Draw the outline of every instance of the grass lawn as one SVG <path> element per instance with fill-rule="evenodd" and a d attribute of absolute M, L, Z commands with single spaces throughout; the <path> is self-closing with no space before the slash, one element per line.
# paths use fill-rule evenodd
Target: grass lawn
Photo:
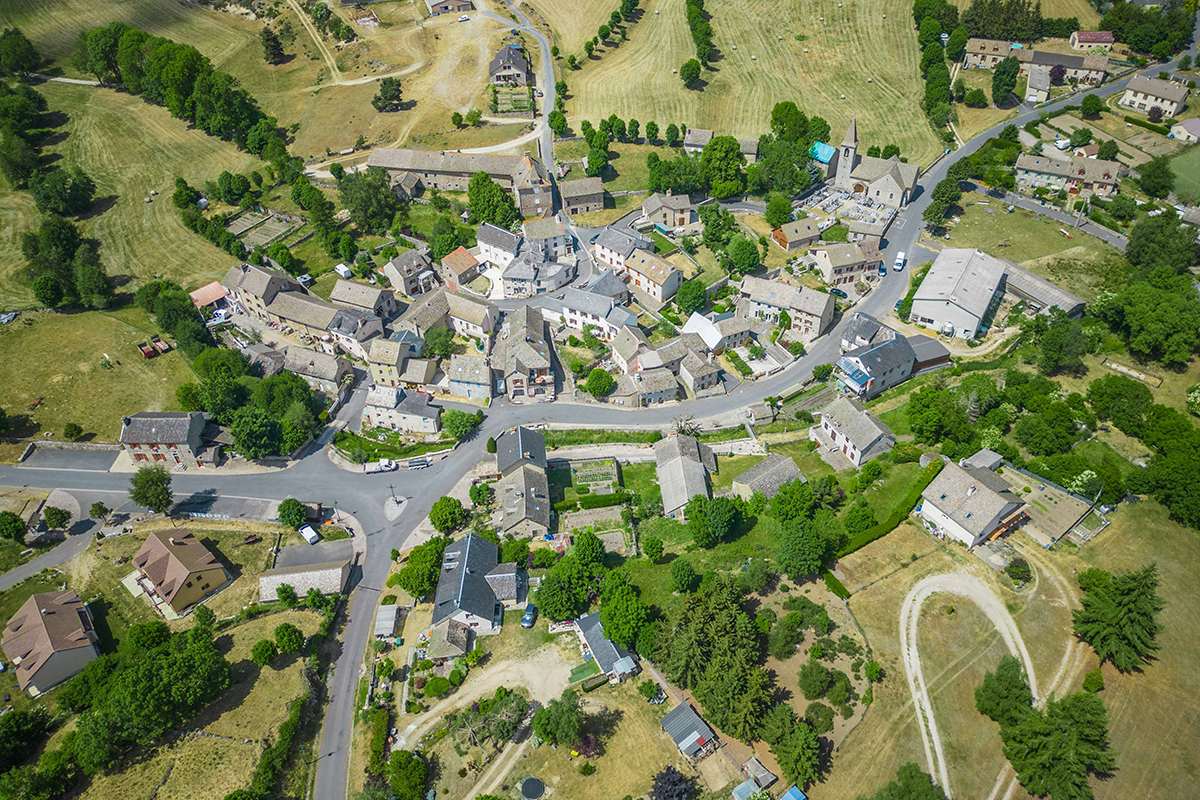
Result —
<path fill-rule="evenodd" d="M 1034 212 L 1018 209 L 1012 214 L 1005 213 L 1003 204 L 991 198 L 988 206 L 966 204 L 989 199 L 973 193 L 963 195 L 964 212 L 959 222 L 949 231 L 950 239 L 939 243 L 947 247 L 978 248 L 1015 262 L 1089 301 L 1095 299 L 1104 286 L 1123 284 L 1126 266 L 1118 251 L 1100 240 L 1080 231 L 1074 231 L 1072 240 L 1065 238 L 1059 231 L 1060 223 L 1039 220 Z M 1009 246 L 1001 248 L 996 244 L 1008 240 Z"/>
<path fill-rule="evenodd" d="M 881 414 L 879 419 L 898 436 L 906 436 L 911 434 L 911 427 L 907 412 L 907 400 L 905 403 Z"/>
<path fill-rule="evenodd" d="M 546 430 L 542 432 L 548 449 L 574 445 L 589 444 L 621 443 L 648 444 L 655 442 L 662 438 L 661 432 L 656 430 L 643 431 L 637 430 L 577 429 L 562 429 L 560 430 Z"/>
<path fill-rule="evenodd" d="M 792 457 L 803 474 L 810 480 L 815 476 L 836 474 L 832 467 L 826 464 L 815 450 L 814 443 L 808 440 L 801 440 L 779 444 L 773 444 L 769 446 L 770 452 L 783 454 Z"/>
<path fill-rule="evenodd" d="M 572 220 L 578 225 L 588 227 L 601 227 L 612 223 L 631 211 L 643 197 L 639 195 L 622 195 L 614 197 L 606 194 L 604 200 L 604 209 L 600 211 L 572 215 Z"/>
<path fill-rule="evenodd" d="M 714 493 L 731 488 L 733 481 L 743 473 L 763 460 L 765 456 L 751 455 L 742 455 L 738 456 L 721 457 L 718 464 L 719 472 L 711 476 L 712 489 Z"/>
<path fill-rule="evenodd" d="M 767 237 L 769 245 L 763 264 L 766 269 L 772 269 L 784 266 L 790 260 L 798 255 L 797 253 L 787 253 L 781 248 L 772 243 L 771 236 L 773 230 L 763 217 L 757 215 L 745 214 L 736 218 L 754 232 L 754 236 L 750 237 L 757 246 L 759 237 Z"/>
<path fill-rule="evenodd" d="M 45 154 L 61 156 L 61 166 L 81 166 L 97 184 L 96 212 L 80 224 L 83 231 L 101 242 L 101 255 L 110 275 L 127 278 L 122 291 L 132 291 L 127 279 L 137 281 L 159 276 L 175 280 L 189 290 L 221 277 L 237 260 L 184 227 L 169 199 L 176 175 L 198 187 L 224 170 L 246 173 L 263 165 L 259 159 L 171 117 L 165 108 L 149 105 L 137 97 L 105 89 L 46 82 L 37 88 L 48 100 L 50 110 L 66 117 L 57 130 L 64 135 L 59 143 L 44 147 Z M 24 260 L 20 253 L 20 234 L 37 226 L 37 214 L 27 193 L 0 190 L 0 222 L 4 231 L 0 244 L 0 307 L 9 309 L 34 307 L 31 289 L 23 276 Z M 160 194 L 151 204 L 143 202 L 153 188 Z"/>
<path fill-rule="evenodd" d="M 1175 190 L 1179 195 L 1190 197 L 1193 201 L 1200 197 L 1200 146 L 1194 146 L 1171 159 L 1171 166 L 1176 175 Z"/>
<path fill-rule="evenodd" d="M 647 190 L 649 177 L 646 161 L 649 153 L 657 153 L 663 160 L 673 160 L 682 150 L 678 148 L 628 142 L 612 142 L 609 147 L 609 167 L 602 176 L 604 187 L 609 192 L 633 190 Z M 556 160 L 566 162 L 580 162 L 589 151 L 586 141 L 557 141 L 554 147 Z M 575 166 L 573 172 L 577 169 L 582 173 L 582 166 Z"/>
<path fill-rule="evenodd" d="M 66 423 L 75 422 L 99 440 L 115 441 L 119 434 L 122 415 L 135 411 L 178 409 L 175 393 L 178 385 L 197 379 L 181 352 L 173 351 L 145 360 L 134 346 L 159 332 L 147 315 L 134 308 L 116 312 L 86 312 L 70 314 L 43 312 L 24 314 L 9 325 L 0 327 L 0 361 L 13 378 L 0 384 L 0 406 L 7 410 L 14 434 L 25 436 L 48 430 L 60 435 Z M 28 406 L 40 397 L 44 399 L 34 412 L 28 411 Z M 113 368 L 107 369 L 100 364 L 107 353 Z"/>
<path fill-rule="evenodd" d="M 418 441 L 414 443 L 402 443 L 398 437 L 392 437 L 387 441 L 381 442 L 343 430 L 338 432 L 334 440 L 337 447 L 347 452 L 360 448 L 367 456 L 367 460 L 376 460 L 380 458 L 399 459 L 411 458 L 451 447 L 455 442 L 451 439 L 442 439 L 435 442 Z"/>
<path fill-rule="evenodd" d="M 661 502 L 661 490 L 657 481 L 656 466 L 655 462 L 651 462 L 624 464 L 620 467 L 622 483 L 625 489 L 640 496 L 644 501 L 653 500 Z"/>
<path fill-rule="evenodd" d="M 611 48 L 599 48 L 593 59 L 585 59 L 581 70 L 564 75 L 573 92 L 567 104 L 569 118 L 596 120 L 614 113 L 624 119 L 654 120 L 663 128 L 671 121 L 745 138 L 755 138 L 768 129 L 770 109 L 777 101 L 792 100 L 808 114 L 821 114 L 832 127 L 831 137 L 838 142 L 855 114 L 864 146 L 894 142 L 913 163 L 928 163 L 942 149 L 926 120 L 918 114 L 895 115 L 895 108 L 918 106 L 923 88 L 918 71 L 919 49 L 913 45 L 910 5 L 899 1 L 835 8 L 814 2 L 802 2 L 781 15 L 778 3 L 752 0 L 733 9 L 711 9 L 718 59 L 690 90 L 671 72 L 695 54 L 684 19 L 684 0 L 649 0 L 642 8 L 641 20 L 628 28 L 628 41 Z M 559 37 L 565 42 L 578 40 L 585 15 L 565 0 L 541 0 L 538 6 L 553 26 L 572 32 Z M 582 32 L 596 29 L 591 23 Z"/>
<path fill-rule="evenodd" d="M 960 69 L 957 78 L 961 77 L 969 91 L 978 88 L 983 90 L 988 97 L 989 103 L 985 108 L 972 108 L 960 103 L 953 104 L 953 109 L 958 118 L 957 128 L 962 139 L 968 141 L 980 133 L 1016 115 L 1018 111 L 1018 104 L 1012 103 L 1004 108 L 998 108 L 991 102 L 993 70 L 971 69 Z"/>
<path fill-rule="evenodd" d="M 599 734 L 603 754 L 588 760 L 595 766 L 595 774 L 583 777 L 579 771 L 581 760 L 570 756 L 569 748 L 544 746 L 528 750 L 525 757 L 516 764 L 505 783 L 515 786 L 526 774 L 544 777 L 556 796 L 592 800 L 609 800 L 626 795 L 640 797 L 649 791 L 654 774 L 668 764 L 685 770 L 679 752 L 661 730 L 661 719 L 671 708 L 670 704 L 650 705 L 636 690 L 637 679 L 614 686 L 605 686 L 584 696 L 585 707 L 601 705 L 608 711 L 604 716 L 593 713 L 585 717 L 583 729 L 585 734 Z"/>
<path fill-rule="evenodd" d="M 673 254 L 666 259 L 682 271 L 686 279 L 698 279 L 706 287 L 723 278 L 727 277 L 728 273 L 720 266 L 714 253 L 706 246 L 700 245 L 695 254 L 689 258 L 681 251 Z"/>

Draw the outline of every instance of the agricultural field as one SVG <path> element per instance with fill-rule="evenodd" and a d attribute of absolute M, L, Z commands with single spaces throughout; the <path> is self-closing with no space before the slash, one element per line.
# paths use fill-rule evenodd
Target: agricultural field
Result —
<path fill-rule="evenodd" d="M 120 418 L 131 411 L 178 410 L 176 387 L 197 378 L 182 354 L 176 350 L 145 360 L 135 346 L 160 332 L 148 316 L 136 308 L 119 311 L 67 314 L 28 312 L 9 325 L 0 327 L 0 362 L 19 379 L 0 382 L 0 407 L 7 411 L 14 435 L 27 436 L 48 430 L 60 436 L 66 423 L 78 423 L 86 434 L 102 441 L 115 441 L 120 431 Z M 27 408 L 41 397 L 41 403 L 32 411 Z M 107 354 L 110 368 L 102 363 Z"/>
<path fill-rule="evenodd" d="M 686 24 L 684 0 L 650 0 L 643 4 L 641 21 L 629 27 L 629 40 L 614 48 L 602 48 L 580 71 L 564 73 L 573 93 L 566 110 L 570 120 L 597 119 L 612 114 L 665 124 L 675 122 L 751 139 L 768 130 L 770 110 L 777 101 L 792 100 L 807 113 L 824 117 L 832 127 L 832 137 L 839 141 L 854 114 L 863 145 L 896 143 L 913 163 L 928 163 L 942 150 L 935 134 L 916 109 L 923 91 L 918 68 L 919 53 L 911 26 L 911 4 L 890 0 L 881 4 L 834 6 L 830 4 L 805 3 L 781 17 L 778 3 L 756 0 L 741 5 L 713 4 L 710 8 L 718 55 L 699 90 L 688 90 L 673 72 L 695 53 Z M 567 18 L 577 7 L 562 0 L 539 0 L 538 6 L 550 20 L 559 19 L 562 40 L 580 40 L 596 26 Z M 896 114 L 896 108 L 912 108 L 913 114 Z"/>
<path fill-rule="evenodd" d="M 656 145 L 615 142 L 609 145 L 609 167 L 602 176 L 605 190 L 611 192 L 633 190 L 647 190 L 649 177 L 646 159 L 651 152 L 665 160 L 675 159 L 682 149 Z M 555 160 L 561 162 L 575 162 L 571 170 L 579 172 L 568 178 L 584 178 L 581 161 L 589 149 L 585 140 L 574 141 L 560 141 L 555 144 Z M 637 198 L 637 202 L 644 200 L 643 196 Z"/>
<path fill-rule="evenodd" d="M 1003 203 L 975 193 L 965 193 L 960 204 L 964 212 L 950 230 L 948 240 L 936 240 L 944 247 L 980 248 L 995 256 L 1013 261 L 1087 300 L 1095 299 L 1103 285 L 1123 283 L 1126 266 L 1118 251 L 1101 240 L 1080 231 L 1072 231 L 1072 238 L 1068 240 L 1059 230 L 1060 224 L 1046 218 L 1038 219 L 1034 212 L 1018 209 L 1011 214 L 1005 213 Z M 987 206 L 977 204 L 982 200 L 989 202 Z M 1009 243 L 1004 247 L 997 246 L 1003 242 Z"/>
<path fill-rule="evenodd" d="M 1190 197 L 1194 200 L 1200 197 L 1200 146 L 1193 146 L 1187 150 L 1171 159 L 1171 166 L 1176 175 L 1175 191 L 1181 195 Z"/>

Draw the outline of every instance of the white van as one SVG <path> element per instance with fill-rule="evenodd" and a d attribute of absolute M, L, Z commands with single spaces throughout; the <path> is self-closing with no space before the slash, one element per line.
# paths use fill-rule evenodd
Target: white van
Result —
<path fill-rule="evenodd" d="M 319 535 L 313 527 L 309 525 L 304 525 L 298 531 L 308 544 L 315 544 L 319 541 L 320 537 Z"/>
<path fill-rule="evenodd" d="M 906 263 L 906 253 L 902 251 L 897 254 L 897 255 L 893 263 L 893 269 L 896 271 L 902 271 Z"/>

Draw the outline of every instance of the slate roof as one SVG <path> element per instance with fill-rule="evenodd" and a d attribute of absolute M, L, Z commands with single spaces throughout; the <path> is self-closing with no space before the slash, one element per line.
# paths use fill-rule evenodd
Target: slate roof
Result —
<path fill-rule="evenodd" d="M 617 670 L 619 666 L 623 668 L 627 665 L 619 663 L 625 661 L 632 672 L 633 661 L 630 653 L 619 646 L 606 637 L 600 619 L 600 613 L 596 612 L 580 618 L 576 621 L 576 625 L 595 661 L 603 674 L 610 674 Z"/>
<path fill-rule="evenodd" d="M 320 330 L 328 329 L 338 311 L 337 307 L 318 298 L 303 293 L 291 291 L 280 291 L 266 306 L 267 311 L 285 320 Z"/>
<path fill-rule="evenodd" d="M 124 444 L 181 444 L 189 442 L 203 430 L 205 423 L 205 415 L 201 412 L 140 412 L 123 418 L 120 442 Z"/>
<path fill-rule="evenodd" d="M 400 368 L 411 351 L 408 345 L 394 340 L 378 338 L 371 342 L 368 352 L 368 359 L 371 364 L 380 364 Z"/>
<path fill-rule="evenodd" d="M 1034 65 L 1029 71 L 1027 87 L 1030 90 L 1049 91 L 1052 83 L 1050 72 L 1050 67 L 1043 65 Z"/>
<path fill-rule="evenodd" d="M 425 294 L 413 301 L 394 324 L 399 325 L 414 325 L 423 333 L 434 327 L 438 327 L 444 320 L 449 310 L 449 306 L 446 296 L 446 289 L 442 287 L 433 292 Z"/>
<path fill-rule="evenodd" d="M 687 132 L 684 139 L 684 146 L 693 145 L 702 147 L 708 144 L 714 137 L 714 131 L 710 130 L 690 128 Z"/>
<path fill-rule="evenodd" d="M 818 318 L 822 317 L 828 307 L 834 303 L 832 295 L 816 291 L 808 287 L 799 287 L 751 276 L 747 276 L 742 279 L 741 293 L 748 296 L 751 300 L 775 307 L 802 311 Z"/>
<path fill-rule="evenodd" d="M 690 757 L 700 751 L 706 743 L 715 738 L 712 730 L 702 719 L 689 704 L 685 702 L 676 707 L 664 717 L 661 724 L 662 728 L 671 738 L 681 752 Z"/>
<path fill-rule="evenodd" d="M 949 359 L 950 351 L 940 342 L 926 335 L 913 335 L 905 338 L 913 351 L 916 363 L 914 366 L 936 360 Z"/>
<path fill-rule="evenodd" d="M 574 287 L 568 287 L 563 294 L 562 303 L 564 307 L 573 309 L 602 319 L 606 317 L 613 306 L 612 298 L 599 294 L 593 293 Z"/>
<path fill-rule="evenodd" d="M 895 435 L 879 419 L 866 412 L 860 404 L 846 397 L 839 397 L 819 412 L 820 416 L 829 420 L 840 433 L 847 438 L 862 455 L 862 461 L 868 460 L 871 455 L 883 449 L 889 449 L 895 443 Z"/>
<path fill-rule="evenodd" d="M 431 382 L 436 372 L 437 364 L 435 359 L 409 358 L 405 363 L 405 367 L 399 378 L 403 383 L 427 384 Z"/>
<path fill-rule="evenodd" d="M 662 494 L 664 510 L 670 513 L 686 505 L 689 500 L 697 494 L 707 496 L 709 492 L 707 476 L 709 471 L 715 471 L 716 463 L 711 448 L 690 436 L 676 434 L 661 440 L 655 444 L 656 470 Z"/>
<path fill-rule="evenodd" d="M 527 374 L 531 370 L 551 368 L 550 349 L 545 336 L 545 324 L 541 311 L 537 308 L 523 304 L 508 315 L 508 338 L 499 343 L 499 348 L 504 350 L 503 370 L 506 376 L 521 373 Z"/>
<path fill-rule="evenodd" d="M 1079 42 L 1093 44 L 1110 44 L 1114 42 L 1114 34 L 1110 31 L 1085 31 L 1081 30 L 1074 33 L 1074 35 Z"/>
<path fill-rule="evenodd" d="M 498 601 L 515 601 L 519 598 L 520 590 L 522 586 L 524 571 L 514 562 L 505 562 L 499 564 L 488 573 L 486 578 Z"/>
<path fill-rule="evenodd" d="M 484 326 L 486 317 L 492 306 L 488 302 L 470 297 L 466 295 L 450 291 L 445 291 L 444 297 L 448 307 L 448 312 L 451 317 L 463 320 L 478 326 Z"/>
<path fill-rule="evenodd" d="M 1006 289 L 1010 289 L 1021 295 L 1032 298 L 1046 309 L 1052 306 L 1057 307 L 1072 316 L 1082 311 L 1085 301 L 1042 277 L 1011 262 L 1003 262 L 1005 269 L 1005 281 Z"/>
<path fill-rule="evenodd" d="M 831 267 L 843 267 L 851 265 L 855 265 L 872 260 L 871 255 L 867 252 L 858 243 L 842 243 L 840 244 L 825 245 L 815 249 L 814 252 L 823 252 Z"/>
<path fill-rule="evenodd" d="M 643 394 L 656 394 L 666 391 L 677 390 L 678 386 L 675 376 L 670 370 L 664 367 L 656 367 L 643 370 L 633 373 L 637 388 Z"/>
<path fill-rule="evenodd" d="M 345 359 L 322 352 L 294 346 L 289 346 L 285 349 L 284 368 L 299 375 L 327 381 L 337 381 L 340 370 L 350 366 Z"/>
<path fill-rule="evenodd" d="M 820 231 L 813 218 L 807 218 L 786 223 L 780 227 L 786 241 L 790 241 L 809 239 L 820 235 Z"/>
<path fill-rule="evenodd" d="M 694 350 L 689 350 L 682 360 L 680 366 L 681 370 L 685 370 L 690 375 L 693 380 L 697 380 L 702 377 L 717 373 L 720 371 L 717 366 L 707 361 Z"/>
<path fill-rule="evenodd" d="M 520 245 L 521 237 L 512 232 L 489 223 L 483 223 L 476 233 L 476 241 L 481 245 L 485 244 L 514 254 Z"/>
<path fill-rule="evenodd" d="M 647 338 L 638 327 L 624 326 L 618 332 L 613 340 L 612 348 L 621 358 L 627 362 L 636 354 L 638 350 L 644 347 L 649 348 L 649 343 Z"/>
<path fill-rule="evenodd" d="M 642 203 L 643 214 L 649 215 L 664 207 L 678 211 L 692 208 L 692 203 L 688 194 L 665 194 L 655 192 Z"/>
<path fill-rule="evenodd" d="M 487 574 L 498 565 L 497 545 L 469 532 L 465 537 L 451 543 L 445 550 L 437 588 L 435 594 L 431 625 L 437 625 L 453 616 L 461 610 L 489 620 L 493 618 L 496 597 L 486 578 Z"/>
<path fill-rule="evenodd" d="M 284 354 L 282 350 L 278 350 L 260 343 L 256 343 L 244 348 L 243 352 L 251 366 L 258 366 L 262 371 L 262 377 L 269 377 L 282 369 Z"/>
<path fill-rule="evenodd" d="M 842 334 L 843 341 L 851 343 L 851 347 L 867 345 L 896 336 L 896 332 L 872 316 L 861 312 L 854 312 L 847 321 Z"/>
<path fill-rule="evenodd" d="M 598 177 L 590 177 L 569 181 L 565 181 L 558 184 L 560 196 L 565 200 L 604 194 L 602 179 Z"/>
<path fill-rule="evenodd" d="M 1022 153 L 1018 156 L 1015 166 L 1018 171 L 1023 170 L 1036 173 L 1068 177 L 1094 183 L 1117 184 L 1122 165 L 1118 162 L 1074 156 L 1067 161 Z"/>
<path fill-rule="evenodd" d="M 540 432 L 518 426 L 505 432 L 497 438 L 497 469 L 503 476 L 522 463 L 530 463 L 543 471 L 546 467 L 546 455 L 544 437 Z"/>
<path fill-rule="evenodd" d="M 404 170 L 420 173 L 457 173 L 469 175 L 482 171 L 494 177 L 501 176 L 518 180 L 527 177 L 531 169 L 544 180 L 544 167 L 530 156 L 510 156 L 486 154 L 471 154 L 452 151 L 431 151 L 391 148 L 373 148 L 367 162 L 368 167 L 380 167 L 393 170 Z"/>
<path fill-rule="evenodd" d="M 2 649 L 10 661 L 22 661 L 15 669 L 18 684 L 23 691 L 34 679 L 36 674 L 55 653 L 93 646 L 95 634 L 90 613 L 75 591 L 67 590 L 31 595 L 10 619 L 3 633 Z"/>
<path fill-rule="evenodd" d="M 487 358 L 483 356 L 451 355 L 448 375 L 451 380 L 468 383 L 490 385 L 491 376 Z"/>
<path fill-rule="evenodd" d="M 1002 465 L 1004 457 L 992 450 L 984 448 L 967 458 L 962 460 L 961 465 L 965 468 L 978 468 L 993 471 Z"/>
<path fill-rule="evenodd" d="M 523 223 L 523 232 L 527 239 L 533 240 L 548 239 L 565 235 L 566 231 L 562 223 L 553 217 L 528 220 Z"/>
<path fill-rule="evenodd" d="M 651 281 L 660 286 L 664 285 L 673 273 L 679 272 L 678 268 L 664 259 L 646 250 L 637 250 L 626 257 L 625 264 L 626 268 L 633 270 L 641 274 Z"/>
<path fill-rule="evenodd" d="M 919 171 L 919 165 L 900 162 L 898 155 L 887 159 L 863 155 L 851 174 L 852 178 L 872 182 L 891 174 L 899 185 L 903 187 L 909 187 L 915 184 Z"/>
<path fill-rule="evenodd" d="M 134 557 L 133 563 L 153 584 L 158 595 L 170 604 L 192 574 L 222 568 L 215 556 L 184 527 L 150 533 L 142 547 Z"/>
<path fill-rule="evenodd" d="M 402 274 L 411 274 L 415 271 L 418 272 L 431 266 L 431 262 L 428 250 L 412 248 L 404 250 L 399 253 L 388 262 Z"/>
<path fill-rule="evenodd" d="M 230 289 L 238 288 L 260 298 L 264 296 L 273 279 L 280 281 L 282 291 L 304 292 L 301 284 L 285 272 L 265 267 L 244 263 L 230 268 L 222 282 L 224 286 Z"/>
<path fill-rule="evenodd" d="M 948 301 L 967 311 L 977 318 L 983 318 L 1004 275 L 1004 263 L 978 249 L 946 248 L 938 255 L 914 296 L 914 302 L 930 301 L 939 302 Z"/>
<path fill-rule="evenodd" d="M 492 59 L 489 64 L 489 75 L 493 76 L 503 69 L 510 68 L 528 74 L 529 63 L 519 49 L 506 46 L 503 46 Z"/>
<path fill-rule="evenodd" d="M 437 659 L 454 658 L 464 656 L 470 651 L 471 629 L 466 623 L 455 620 L 450 620 L 443 624 L 432 628 L 426 650 L 426 658 Z"/>
<path fill-rule="evenodd" d="M 375 286 L 338 279 L 330 296 L 331 302 L 338 303 L 369 310 L 373 310 L 380 301 L 382 295 L 389 290 Z"/>
<path fill-rule="evenodd" d="M 621 297 L 629 293 L 628 287 L 614 271 L 609 268 L 600 272 L 590 283 L 587 287 L 587 292 L 613 298 Z"/>
<path fill-rule="evenodd" d="M 1155 78 L 1150 78 L 1140 75 L 1132 77 L 1127 86 L 1127 90 L 1146 94 L 1175 103 L 1185 100 L 1189 94 L 1189 90 L 1187 86 Z"/>
<path fill-rule="evenodd" d="M 602 246 L 619 254 L 622 258 L 626 258 L 637 249 L 651 249 L 653 245 L 651 241 L 643 237 L 636 235 L 631 231 L 623 231 L 613 227 L 605 227 L 595 240 L 595 245 Z"/>
<path fill-rule="evenodd" d="M 1011 504 L 1024 505 L 1002 478 L 989 470 L 976 467 L 962 467 L 950 461 L 923 492 L 922 497 L 974 536 L 986 533 L 988 524 Z"/>
<path fill-rule="evenodd" d="M 774 496 L 782 485 L 794 480 L 808 481 L 791 457 L 775 452 L 745 472 L 734 480 L 734 485 L 745 485 L 752 493 L 761 492 L 769 499 Z"/>
<path fill-rule="evenodd" d="M 544 528 L 549 528 L 551 505 L 547 478 L 544 468 L 538 468 L 525 463 L 505 475 L 496 483 L 497 497 L 500 505 L 499 524 L 500 531 L 507 531 L 519 523 L 528 520 Z"/>
<path fill-rule="evenodd" d="M 915 361 L 915 353 L 904 337 L 897 337 L 893 339 L 853 349 L 846 353 L 843 359 L 857 359 L 863 366 L 866 372 L 872 376 L 881 376 L 898 367 L 907 367 L 910 371 Z"/>

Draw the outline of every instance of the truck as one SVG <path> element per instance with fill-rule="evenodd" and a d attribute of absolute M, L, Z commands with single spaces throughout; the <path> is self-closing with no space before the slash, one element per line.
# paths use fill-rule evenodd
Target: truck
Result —
<path fill-rule="evenodd" d="M 395 471 L 399 465 L 394 461 L 385 458 L 375 462 L 368 462 L 364 464 L 363 469 L 364 473 L 374 473 Z"/>

